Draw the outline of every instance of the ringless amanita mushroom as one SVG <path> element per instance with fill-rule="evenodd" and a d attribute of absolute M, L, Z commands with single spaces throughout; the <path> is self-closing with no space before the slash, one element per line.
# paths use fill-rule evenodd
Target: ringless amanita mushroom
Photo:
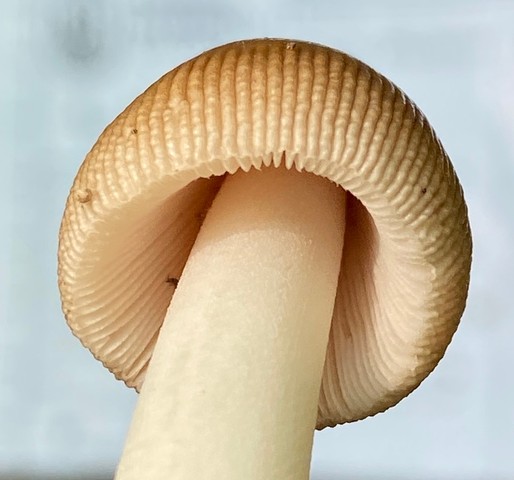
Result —
<path fill-rule="evenodd" d="M 364 64 L 344 53 L 309 43 L 263 39 L 230 44 L 211 50 L 169 72 L 141 95 L 105 130 L 86 158 L 71 189 L 60 232 L 59 281 L 64 313 L 73 332 L 115 376 L 141 392 L 117 475 L 119 479 L 170 479 L 279 480 L 308 478 L 314 430 L 364 418 L 389 408 L 417 387 L 441 359 L 457 327 L 467 296 L 471 256 L 471 236 L 462 191 L 447 155 L 421 112 L 396 86 Z"/>

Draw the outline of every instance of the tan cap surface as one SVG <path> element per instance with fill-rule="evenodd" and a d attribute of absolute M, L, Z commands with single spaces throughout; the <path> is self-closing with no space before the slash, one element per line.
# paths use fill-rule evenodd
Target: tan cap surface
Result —
<path fill-rule="evenodd" d="M 471 258 L 471 237 L 463 194 L 448 157 L 423 115 L 396 86 L 359 61 L 333 49 L 302 42 L 264 39 L 233 43 L 207 52 L 169 72 L 135 100 L 103 133 L 87 156 L 72 186 L 60 232 L 59 279 L 64 313 L 73 332 L 104 365 L 128 385 L 140 389 L 160 327 L 204 215 L 216 193 L 224 174 L 281 164 L 329 178 L 351 193 L 347 203 L 347 221 L 342 266 L 320 396 L 318 428 L 360 419 L 388 408 L 413 390 L 438 363 L 456 329 L 466 301 Z"/>

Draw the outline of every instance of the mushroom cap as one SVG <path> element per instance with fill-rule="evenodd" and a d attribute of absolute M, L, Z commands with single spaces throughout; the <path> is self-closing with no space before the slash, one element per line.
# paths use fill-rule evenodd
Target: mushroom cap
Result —
<path fill-rule="evenodd" d="M 320 394 L 317 429 L 356 420 L 388 409 L 417 387 L 441 359 L 456 329 L 465 306 L 471 263 L 471 234 L 462 190 L 445 151 L 422 113 L 399 88 L 365 64 L 341 52 L 322 46 L 298 41 L 261 39 L 237 42 L 210 50 L 169 72 L 140 95 L 105 129 L 81 166 L 68 198 L 60 232 L 58 277 L 63 309 L 68 323 L 75 335 L 117 378 L 140 390 L 166 311 L 205 214 L 226 175 L 236 171 L 282 165 L 326 177 L 349 192 L 344 252 Z"/>

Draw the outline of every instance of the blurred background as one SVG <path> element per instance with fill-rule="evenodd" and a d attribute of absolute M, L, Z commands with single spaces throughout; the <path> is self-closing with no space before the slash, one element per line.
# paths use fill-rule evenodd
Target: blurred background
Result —
<path fill-rule="evenodd" d="M 112 479 L 137 395 L 115 379 L 72 336 L 61 313 L 56 280 L 57 234 L 66 196 L 78 167 L 101 131 L 133 98 L 169 69 L 210 47 L 237 39 L 266 36 L 311 40 L 341 49 L 365 61 L 397 83 L 425 112 L 451 156 L 465 190 L 474 236 L 474 261 L 469 302 L 459 330 L 439 367 L 412 395 L 384 415 L 316 433 L 312 467 L 312 480 L 361 479 L 489 479 L 514 479 L 513 291 L 514 177 L 514 1 L 484 0 L 420 1 L 252 0 L 71 0 L 0 0 L 0 479 Z"/>

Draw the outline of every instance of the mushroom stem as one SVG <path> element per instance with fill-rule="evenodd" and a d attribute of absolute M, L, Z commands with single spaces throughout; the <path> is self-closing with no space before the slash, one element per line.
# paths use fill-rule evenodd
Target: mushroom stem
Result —
<path fill-rule="evenodd" d="M 266 168 L 261 171 L 239 172 L 227 177 L 208 213 L 189 258 L 162 327 L 138 402 L 117 474 L 116 479 L 233 480 L 299 480 L 308 478 L 320 387 L 341 262 L 345 220 L 345 193 L 341 188 L 320 177 L 283 168 Z"/>

